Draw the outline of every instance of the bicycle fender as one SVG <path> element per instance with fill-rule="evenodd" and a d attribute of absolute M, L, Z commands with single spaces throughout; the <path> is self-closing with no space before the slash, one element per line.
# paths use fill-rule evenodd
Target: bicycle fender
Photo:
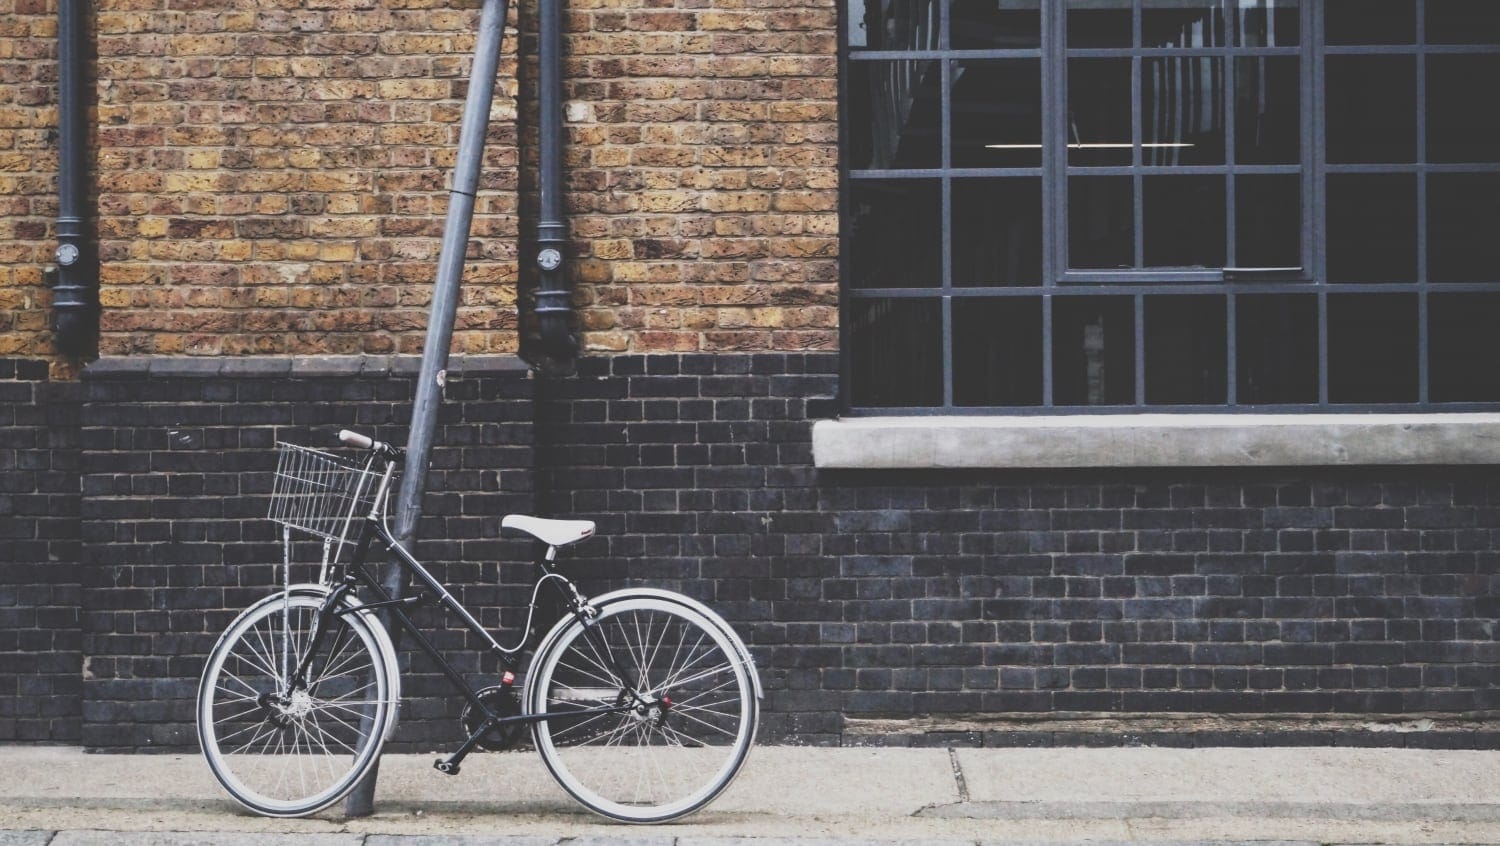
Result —
<path fill-rule="evenodd" d="M 378 618 L 376 611 L 362 608 L 363 602 L 356 596 L 347 593 L 344 598 L 346 604 L 355 609 L 357 613 L 371 623 L 378 649 L 390 668 L 389 683 L 392 706 L 392 716 L 384 736 L 388 741 L 399 723 L 402 702 L 401 683 L 397 653 L 385 627 Z M 326 598 L 333 590 L 327 586 L 317 583 L 301 583 L 292 585 L 287 589 L 291 594 Z M 242 615 L 264 603 L 280 600 L 281 595 L 279 591 L 249 606 Z"/>

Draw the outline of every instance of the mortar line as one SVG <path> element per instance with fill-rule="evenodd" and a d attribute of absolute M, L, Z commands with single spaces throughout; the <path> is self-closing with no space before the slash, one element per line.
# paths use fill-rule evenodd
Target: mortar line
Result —
<path fill-rule="evenodd" d="M 960 803 L 966 803 L 970 801 L 970 794 L 957 752 L 956 747 L 949 747 L 948 751 L 952 770 L 955 780 Z"/>

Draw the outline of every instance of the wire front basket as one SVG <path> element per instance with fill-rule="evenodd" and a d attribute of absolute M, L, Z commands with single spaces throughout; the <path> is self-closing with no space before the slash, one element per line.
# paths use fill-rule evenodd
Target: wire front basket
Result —
<path fill-rule="evenodd" d="M 333 454 L 278 441 L 278 462 L 271 495 L 269 518 L 285 527 L 307 533 L 325 541 L 325 550 L 330 543 L 341 548 L 349 538 L 351 528 L 370 511 L 379 479 L 372 469 L 373 461 L 362 466 Z"/>

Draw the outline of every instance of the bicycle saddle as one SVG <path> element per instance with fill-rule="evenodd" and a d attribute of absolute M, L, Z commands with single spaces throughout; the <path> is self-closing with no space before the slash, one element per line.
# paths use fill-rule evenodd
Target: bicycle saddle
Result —
<path fill-rule="evenodd" d="M 558 520 L 513 514 L 505 516 L 502 520 L 502 528 L 521 532 L 531 536 L 551 546 L 560 547 L 580 541 L 594 535 L 596 524 L 592 521 L 570 520 Z"/>

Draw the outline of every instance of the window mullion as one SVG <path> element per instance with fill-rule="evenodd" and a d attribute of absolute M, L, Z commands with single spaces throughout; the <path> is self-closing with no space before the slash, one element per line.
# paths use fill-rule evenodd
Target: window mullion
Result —
<path fill-rule="evenodd" d="M 1145 332 L 1144 295 L 1137 294 L 1133 297 L 1134 315 L 1134 402 L 1136 406 L 1145 406 Z"/>
<path fill-rule="evenodd" d="M 1141 101 L 1143 92 L 1142 73 L 1142 60 L 1139 54 L 1139 49 L 1142 43 L 1142 0 L 1135 0 L 1132 7 L 1131 92 L 1131 125 L 1134 250 L 1133 268 L 1144 268 L 1144 205 L 1142 143 L 1143 138 Z"/>
<path fill-rule="evenodd" d="M 1425 406 L 1430 402 L 1428 308 L 1429 304 L 1428 219 L 1427 139 L 1426 124 L 1427 109 L 1426 60 L 1426 0 L 1417 0 L 1416 37 L 1417 52 L 1415 59 L 1417 124 L 1416 151 L 1417 231 L 1416 236 L 1418 295 L 1417 337 L 1418 351 L 1418 403 Z"/>
<path fill-rule="evenodd" d="M 1223 58 L 1225 162 L 1225 249 L 1226 267 L 1240 266 L 1237 256 L 1237 208 L 1235 167 L 1237 163 L 1236 139 L 1237 135 L 1236 119 L 1238 54 L 1232 51 Z M 1226 317 L 1226 403 L 1230 406 L 1238 405 L 1238 323 L 1236 314 L 1237 300 L 1232 291 L 1226 295 L 1225 313 Z M 1226 38 L 1229 45 L 1237 44 L 1237 15 L 1230 14 L 1226 23 Z"/>
<path fill-rule="evenodd" d="M 1225 88 L 1224 106 L 1225 159 L 1226 242 L 1225 246 L 1226 266 L 1231 267 L 1241 266 L 1237 256 L 1237 209 L 1235 168 L 1237 164 L 1236 137 L 1237 59 L 1233 54 L 1225 58 L 1223 83 Z"/>
<path fill-rule="evenodd" d="M 952 179 L 949 171 L 952 166 L 952 103 L 953 60 L 945 57 L 940 60 L 940 79 L 941 101 L 940 134 L 941 175 L 940 182 L 940 248 L 942 351 L 943 406 L 950 409 L 954 404 L 953 374 L 955 370 L 953 336 L 954 332 L 951 303 L 952 273 Z M 943 14 L 940 26 L 940 44 L 947 45 L 949 15 Z"/>
<path fill-rule="evenodd" d="M 1044 91 L 1043 207 L 1044 215 L 1044 286 L 1054 286 L 1067 267 L 1067 189 L 1066 153 L 1067 117 L 1065 12 L 1063 3 L 1042 3 L 1042 34 L 1044 46 L 1042 72 Z"/>
<path fill-rule="evenodd" d="M 1303 86 L 1302 125 L 1303 160 L 1307 167 L 1303 182 L 1305 192 L 1304 209 L 1307 215 L 1303 229 L 1307 242 L 1304 248 L 1317 296 L 1318 359 L 1318 406 L 1326 410 L 1329 405 L 1328 293 L 1326 248 L 1327 214 L 1325 172 L 1326 156 L 1326 117 L 1324 75 L 1324 18 L 1321 4 L 1305 3 L 1304 8 L 1304 60 L 1307 65 L 1302 77 Z"/>
<path fill-rule="evenodd" d="M 1041 46 L 1040 72 L 1042 88 L 1042 189 L 1041 194 L 1043 221 L 1042 238 L 1042 288 L 1049 292 L 1056 283 L 1060 271 L 1057 259 L 1058 239 L 1061 224 L 1058 217 L 1059 202 L 1062 195 L 1059 180 L 1059 147 L 1057 142 L 1067 110 L 1063 107 L 1060 65 L 1064 63 L 1062 41 L 1058 36 L 1061 29 L 1062 3 L 1043 3 L 1041 11 Z M 1042 406 L 1049 409 L 1054 406 L 1054 362 L 1053 358 L 1054 334 L 1052 297 L 1045 293 L 1042 297 Z"/>

